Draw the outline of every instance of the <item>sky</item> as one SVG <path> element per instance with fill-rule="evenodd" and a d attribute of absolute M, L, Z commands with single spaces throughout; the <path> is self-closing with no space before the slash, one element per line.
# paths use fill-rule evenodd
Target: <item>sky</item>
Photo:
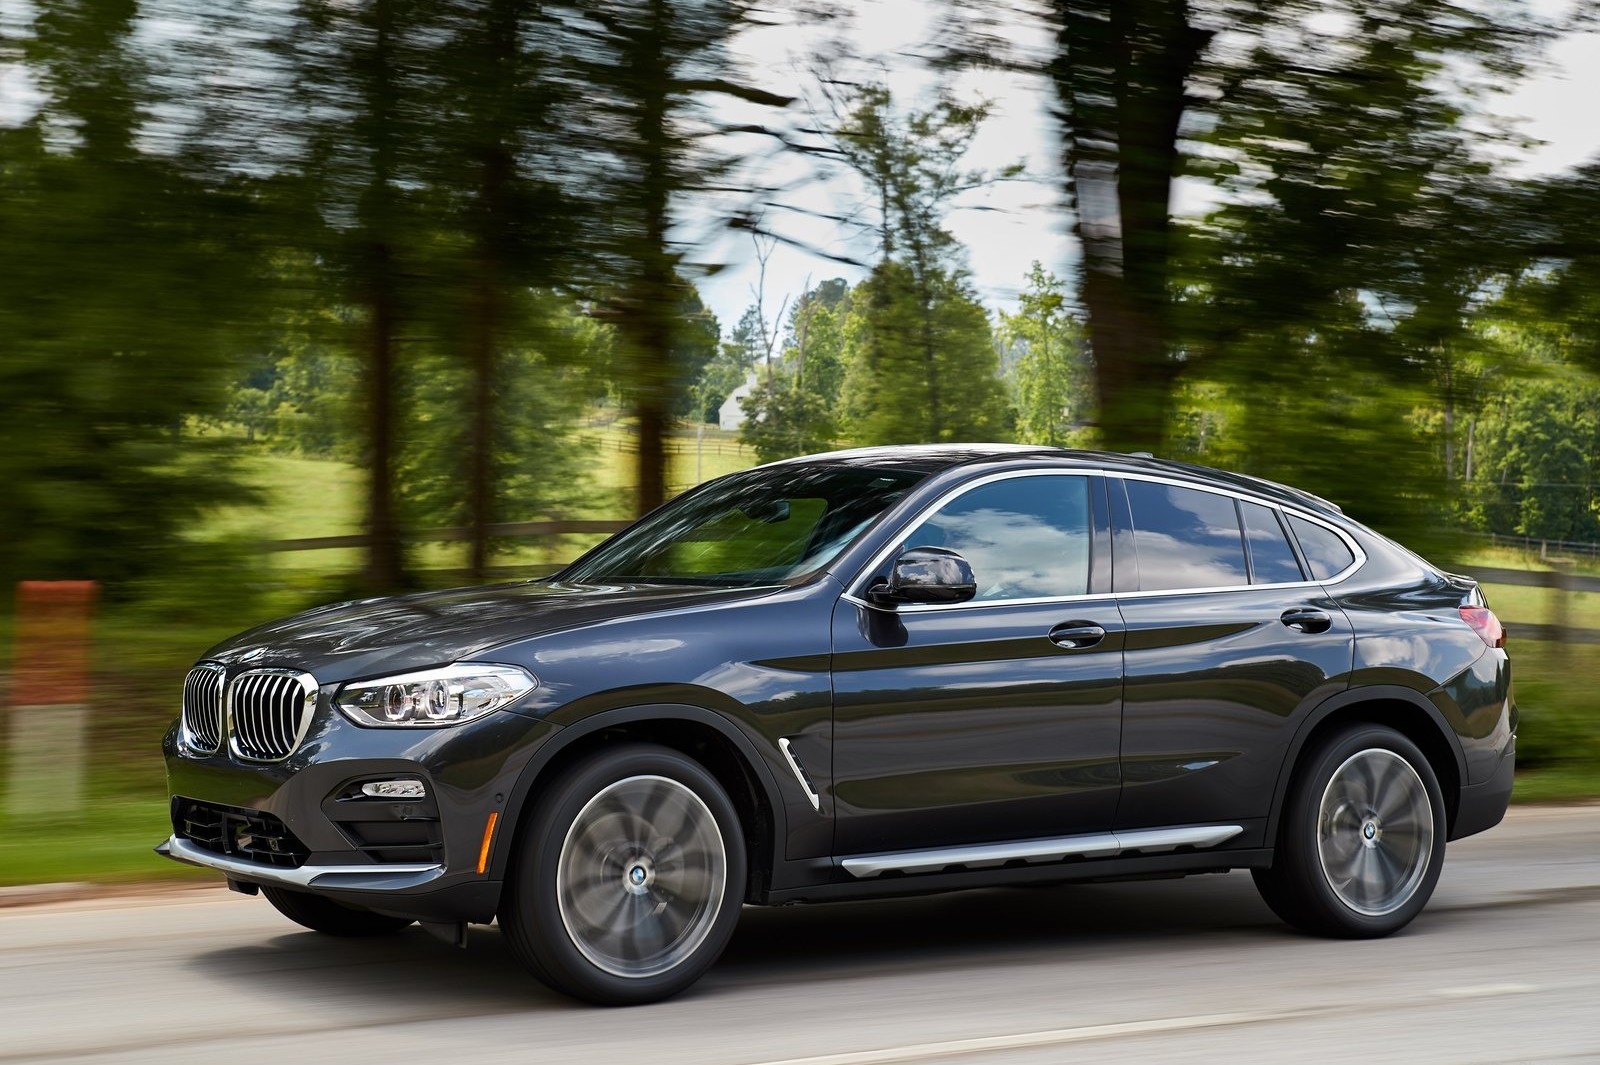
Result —
<path fill-rule="evenodd" d="M 1044 82 L 1011 75 L 987 73 L 962 79 L 957 89 L 989 99 L 995 111 L 970 154 L 976 165 L 997 167 L 1022 160 L 1029 180 L 1010 183 L 970 196 L 946 223 L 968 250 L 968 266 L 980 296 L 991 309 L 1011 309 L 1034 260 L 1060 276 L 1070 277 L 1077 256 L 1064 203 L 1051 96 Z M 1543 143 L 1513 161 L 1512 171 L 1523 176 L 1557 172 L 1600 156 L 1600 32 L 1570 33 L 1553 43 L 1542 66 L 1495 103 L 1495 117 L 1519 120 L 1520 132 Z M 845 36 L 856 52 L 873 58 L 897 99 L 913 104 L 926 99 L 932 83 L 919 57 L 932 30 L 926 5 L 916 0 L 856 0 L 854 19 Z M 818 36 L 786 26 L 746 32 L 736 44 L 736 55 L 773 90 L 807 97 L 814 77 L 799 59 L 811 49 Z M 725 265 L 718 273 L 699 282 L 700 293 L 727 332 L 754 300 L 760 273 L 748 234 L 705 247 L 705 258 Z M 841 275 L 854 283 L 866 273 L 782 243 L 768 255 L 763 288 L 768 317 L 775 318 L 781 302 L 798 296 L 810 283 Z M 870 259 L 871 240 L 774 212 L 767 221 L 833 253 Z M 861 193 L 852 179 L 814 177 L 798 194 L 803 202 L 818 205 L 855 202 Z M 1176 209 L 1181 212 L 1205 206 L 1207 189 L 1179 188 Z M 1564 0 L 1534 0 L 1542 12 L 1561 12 Z"/>

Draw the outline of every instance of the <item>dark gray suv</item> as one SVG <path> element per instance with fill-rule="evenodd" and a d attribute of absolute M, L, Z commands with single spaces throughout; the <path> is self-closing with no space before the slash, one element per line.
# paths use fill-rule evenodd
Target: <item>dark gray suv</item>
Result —
<path fill-rule="evenodd" d="M 208 651 L 185 680 L 182 715 L 165 740 L 174 825 L 161 853 L 216 870 L 306 927 L 337 935 L 374 935 L 413 923 L 464 943 L 466 925 L 496 920 L 531 972 L 558 989 L 596 1002 L 648 1002 L 687 988 L 722 952 L 742 907 L 1018 884 L 1251 870 L 1270 907 L 1300 929 L 1347 938 L 1388 935 L 1423 908 L 1439 875 L 1446 842 L 1496 825 L 1511 794 L 1516 722 L 1503 632 L 1473 580 L 1443 572 L 1312 495 L 1251 478 L 1137 456 L 1037 448 L 933 446 L 860 450 L 796 459 L 730 475 L 685 493 L 547 580 L 338 604 L 253 629 Z"/>

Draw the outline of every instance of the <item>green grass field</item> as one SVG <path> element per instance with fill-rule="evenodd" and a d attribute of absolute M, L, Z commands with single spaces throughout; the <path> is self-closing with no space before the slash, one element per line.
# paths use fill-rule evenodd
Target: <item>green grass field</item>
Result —
<path fill-rule="evenodd" d="M 47 820 L 9 815 L 0 802 L 0 884 L 139 880 L 204 875 L 157 857 L 149 849 L 167 834 L 164 775 L 159 758 L 160 738 L 174 716 L 183 672 L 207 646 L 256 621 L 334 597 L 360 557 L 354 549 L 264 554 L 250 549 L 240 569 L 175 581 L 151 602 L 107 605 L 96 622 L 92 724 L 86 744 L 91 775 L 83 808 L 55 810 Z M 1533 769 L 1519 776 L 1516 801 L 1548 801 L 1600 797 L 1600 719 L 1589 692 L 1600 673 L 1600 646 L 1513 641 L 1511 648 L 1520 710 L 1522 762 Z M 348 534 L 359 530 L 363 474 L 349 464 L 265 453 L 247 459 L 245 469 L 263 497 L 259 506 L 221 510 L 197 536 L 252 544 L 267 540 Z M 634 482 L 631 432 L 616 423 L 582 430 L 589 451 L 590 505 L 569 517 L 626 519 L 626 494 Z M 698 464 L 693 433 L 678 433 L 670 443 L 670 484 L 674 491 L 756 462 L 732 435 L 708 430 Z M 1498 612 L 1510 623 L 1549 621 L 1552 594 L 1545 589 L 1490 585 L 1487 590 Z M 566 537 L 556 542 L 497 544 L 496 564 L 541 566 L 568 560 L 597 538 Z M 413 546 L 412 563 L 445 571 L 465 566 L 462 544 L 433 544 Z M 1600 628 L 1600 593 L 1573 593 L 1567 603 L 1569 625 Z M 1514 551 L 1475 554 L 1468 564 L 1527 569 L 1535 562 Z M 0 614 L 0 667 L 10 653 L 10 619 Z M 7 779 L 14 747 L 0 738 L 0 784 Z"/>

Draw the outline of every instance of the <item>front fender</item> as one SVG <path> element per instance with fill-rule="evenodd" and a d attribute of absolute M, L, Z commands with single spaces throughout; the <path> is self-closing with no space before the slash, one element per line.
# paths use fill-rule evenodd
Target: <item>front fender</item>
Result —
<path fill-rule="evenodd" d="M 767 759 L 763 757 L 755 742 L 739 727 L 721 714 L 693 704 L 652 703 L 613 708 L 592 714 L 561 728 L 537 753 L 523 769 L 506 806 L 506 822 L 496 836 L 491 855 L 491 876 L 498 880 L 506 879 L 514 845 L 531 797 L 543 773 L 575 744 L 606 729 L 649 722 L 690 722 L 709 727 L 726 739 L 738 752 L 761 791 L 774 818 L 772 848 L 775 866 L 782 866 L 783 841 L 789 838 L 785 796 L 776 782 Z"/>

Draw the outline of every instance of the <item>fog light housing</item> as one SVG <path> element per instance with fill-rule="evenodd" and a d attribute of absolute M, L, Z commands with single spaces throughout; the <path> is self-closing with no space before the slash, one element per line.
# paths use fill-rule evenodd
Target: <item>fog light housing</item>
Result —
<path fill-rule="evenodd" d="M 425 798 L 427 794 L 426 787 L 422 781 L 414 779 L 394 779 L 389 780 L 365 782 L 361 786 L 361 792 L 368 797 L 384 799 L 398 799 L 413 800 Z"/>

